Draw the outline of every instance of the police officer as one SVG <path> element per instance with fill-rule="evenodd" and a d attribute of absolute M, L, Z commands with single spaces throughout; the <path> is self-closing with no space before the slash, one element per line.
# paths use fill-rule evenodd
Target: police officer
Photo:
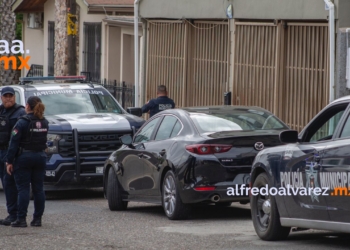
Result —
<path fill-rule="evenodd" d="M 0 219 L 0 225 L 9 225 L 16 220 L 17 214 L 17 189 L 14 178 L 6 173 L 5 161 L 3 160 L 6 155 L 9 144 L 12 129 L 16 123 L 19 117 L 25 115 L 26 113 L 23 106 L 16 104 L 16 98 L 14 89 L 11 87 L 4 87 L 1 91 L 1 100 L 2 104 L 0 106 L 0 177 L 5 194 L 6 200 L 7 210 L 9 215 L 4 219 Z"/>
<path fill-rule="evenodd" d="M 27 227 L 26 217 L 30 198 L 30 185 L 31 183 L 34 199 L 34 210 L 33 219 L 30 226 L 41 226 L 41 219 L 44 212 L 45 204 L 44 181 L 46 162 L 46 155 L 45 151 L 46 147 L 48 128 L 48 121 L 43 117 L 44 113 L 45 107 L 40 98 L 35 96 L 28 97 L 25 110 L 28 114 L 20 118 L 13 128 L 9 148 L 6 157 L 7 174 L 14 176 L 18 191 L 18 209 L 16 221 L 11 223 L 11 227 Z"/>
<path fill-rule="evenodd" d="M 162 85 L 159 85 L 157 89 L 157 94 L 158 98 L 152 99 L 142 107 L 142 113 L 145 113 L 150 112 L 150 117 L 161 111 L 168 109 L 175 108 L 175 104 L 174 101 L 167 96 L 168 95 L 167 91 L 166 86 Z"/>

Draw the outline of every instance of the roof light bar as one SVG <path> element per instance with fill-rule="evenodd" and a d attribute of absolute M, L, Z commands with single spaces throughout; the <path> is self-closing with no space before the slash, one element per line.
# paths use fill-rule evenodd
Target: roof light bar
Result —
<path fill-rule="evenodd" d="M 56 80 L 80 80 L 84 81 L 86 80 L 86 76 L 47 76 L 43 77 L 20 77 L 19 80 L 22 81 L 39 81 Z"/>

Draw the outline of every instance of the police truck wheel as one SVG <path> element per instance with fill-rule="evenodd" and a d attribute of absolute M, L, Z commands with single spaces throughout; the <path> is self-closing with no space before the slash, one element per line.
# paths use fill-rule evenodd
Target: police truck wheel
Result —
<path fill-rule="evenodd" d="M 282 227 L 280 223 L 280 218 L 276 202 L 275 197 L 270 195 L 263 195 L 260 194 L 256 195 L 251 195 L 251 212 L 253 224 L 256 232 L 259 237 L 264 240 L 271 241 L 278 240 L 282 240 L 288 237 L 290 231 L 290 227 Z M 266 173 L 263 173 L 258 176 L 254 182 L 253 186 L 259 189 L 266 186 L 267 183 L 269 188 L 273 186 L 270 184 Z"/>
<path fill-rule="evenodd" d="M 109 170 L 107 188 L 107 197 L 109 208 L 112 211 L 117 211 L 126 210 L 128 203 L 127 201 L 123 201 L 122 198 L 122 190 L 116 175 L 112 167 Z"/>
<path fill-rule="evenodd" d="M 190 213 L 190 209 L 189 205 L 185 205 L 181 200 L 179 193 L 179 190 L 176 184 L 175 177 L 174 173 L 171 171 L 169 171 L 165 174 L 164 179 L 162 185 L 162 205 L 166 215 L 170 220 L 175 220 L 186 219 Z"/>

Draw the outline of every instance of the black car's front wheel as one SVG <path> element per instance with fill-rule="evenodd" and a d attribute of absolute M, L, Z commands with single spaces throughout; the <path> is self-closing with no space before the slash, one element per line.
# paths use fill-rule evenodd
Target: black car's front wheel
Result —
<path fill-rule="evenodd" d="M 256 232 L 259 237 L 264 240 L 271 241 L 276 240 L 280 240 L 284 239 L 288 237 L 290 231 L 290 227 L 282 227 L 280 223 L 280 218 L 276 202 L 275 197 L 268 195 L 262 195 L 259 191 L 259 195 L 252 195 L 251 200 L 251 212 L 253 224 Z M 259 188 L 259 190 L 267 185 L 270 187 L 268 179 L 266 173 L 261 173 L 254 182 L 253 187 Z"/>
<path fill-rule="evenodd" d="M 122 200 L 122 190 L 116 175 L 112 167 L 109 170 L 108 174 L 107 193 L 107 198 L 109 207 L 111 211 L 125 210 L 127 208 L 128 202 Z"/>
<path fill-rule="evenodd" d="M 162 185 L 162 203 L 166 216 L 171 220 L 175 220 L 184 219 L 188 217 L 190 211 L 189 210 L 189 206 L 182 203 L 179 193 L 179 189 L 176 184 L 175 177 L 174 173 L 172 171 L 168 171 L 165 175 Z"/>

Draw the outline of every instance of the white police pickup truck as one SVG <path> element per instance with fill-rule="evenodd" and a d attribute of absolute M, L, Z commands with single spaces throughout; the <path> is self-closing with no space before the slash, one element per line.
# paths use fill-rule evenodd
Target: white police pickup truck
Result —
<path fill-rule="evenodd" d="M 45 182 L 45 190 L 60 190 L 103 187 L 103 166 L 105 161 L 110 154 L 121 146 L 119 137 L 126 134 L 134 134 L 145 122 L 141 117 L 142 113 L 140 108 L 131 108 L 128 114 L 110 93 L 102 86 L 89 83 L 58 83 L 54 80 L 85 80 L 84 76 L 77 77 L 43 77 L 19 78 L 23 82 L 32 82 L 31 84 L 11 85 L 15 90 L 17 103 L 24 105 L 28 96 L 36 96 L 40 97 L 45 106 L 45 116 L 49 123 L 49 131 L 47 145 L 47 162 Z"/>

